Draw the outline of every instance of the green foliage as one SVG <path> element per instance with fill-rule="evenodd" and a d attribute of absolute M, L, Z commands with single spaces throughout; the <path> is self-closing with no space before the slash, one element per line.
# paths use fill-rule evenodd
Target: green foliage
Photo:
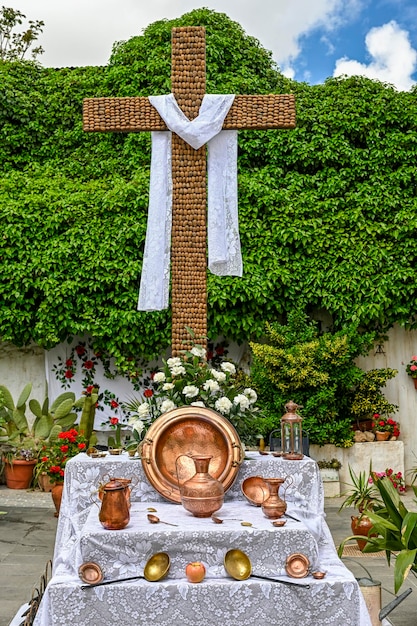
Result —
<path fill-rule="evenodd" d="M 345 499 L 341 505 L 339 511 L 347 507 L 356 507 L 362 515 L 365 511 L 366 514 L 375 507 L 381 506 L 381 498 L 374 482 L 368 482 L 371 475 L 371 469 L 368 474 L 364 471 L 360 471 L 358 475 L 349 464 L 349 471 L 351 482 L 348 490 L 341 494 Z"/>
<path fill-rule="evenodd" d="M 320 334 L 316 324 L 298 309 L 288 314 L 288 324 L 267 324 L 265 341 L 261 343 L 251 342 L 251 347 L 254 357 L 251 371 L 252 383 L 258 394 L 261 412 L 266 415 L 275 417 L 275 428 L 278 428 L 285 404 L 290 398 L 303 407 L 303 429 L 309 433 L 310 442 L 321 445 L 329 443 L 348 448 L 353 442 L 351 403 L 355 388 L 366 374 L 353 362 L 356 357 L 368 351 L 374 337 L 373 333 L 360 334 L 354 324 L 342 331 L 328 332 Z"/>
<path fill-rule="evenodd" d="M 162 20 L 150 25 L 140 36 L 115 44 L 108 67 L 48 69 L 32 63 L 0 62 L 0 214 L 3 244 L 0 259 L 0 337 L 19 346 L 33 341 L 47 349 L 75 334 L 90 334 L 101 354 L 114 356 L 122 370 L 129 368 L 129 357 L 153 358 L 169 345 L 171 330 L 170 311 L 147 313 L 135 311 L 145 241 L 150 155 L 150 141 L 147 133 L 84 133 L 82 129 L 82 99 L 87 97 L 149 95 L 169 92 L 171 28 L 180 25 L 204 25 L 207 33 L 207 91 L 213 93 L 296 93 L 297 129 L 289 131 L 241 131 L 239 137 L 239 205 L 244 271 L 243 278 L 208 276 L 208 335 L 213 338 L 221 334 L 239 342 L 249 338 L 257 342 L 264 332 L 264 320 L 276 320 L 297 307 L 324 308 L 332 315 L 336 331 L 352 324 L 366 328 L 387 328 L 396 322 L 416 326 L 417 292 L 415 232 L 417 225 L 416 199 L 417 115 L 414 93 L 399 93 L 389 86 L 364 78 L 330 79 L 322 85 L 297 84 L 283 77 L 272 62 L 271 54 L 224 14 L 200 8 L 172 21 Z M 334 393 L 323 385 L 320 405 L 330 403 Z"/>
<path fill-rule="evenodd" d="M 386 415 L 398 411 L 398 406 L 388 402 L 381 391 L 381 388 L 385 386 L 387 381 L 395 377 L 398 371 L 390 368 L 383 368 L 379 369 L 375 369 L 364 372 L 363 376 L 356 387 L 350 408 L 352 415 L 358 423 L 362 420 L 372 419 L 374 414 Z"/>
<path fill-rule="evenodd" d="M 373 526 L 372 531 L 378 533 L 378 537 L 359 537 L 355 535 L 355 539 L 365 539 L 367 543 L 363 551 L 365 554 L 385 550 L 388 565 L 391 561 L 391 556 L 395 557 L 394 574 L 394 593 L 397 594 L 411 570 L 416 576 L 417 570 L 417 512 L 408 511 L 395 488 L 388 477 L 378 478 L 376 474 L 372 474 L 375 486 L 378 491 L 383 503 L 377 511 L 365 510 L 366 515 L 371 519 Z M 344 544 L 353 537 L 347 537 L 339 547 L 338 554 L 342 555 Z M 417 488 L 413 487 L 415 496 L 417 496 Z"/>
<path fill-rule="evenodd" d="M 0 60 L 3 61 L 23 60 L 25 55 L 37 39 L 42 32 L 44 22 L 39 20 L 35 21 L 31 20 L 28 23 L 29 27 L 24 32 L 13 32 L 16 27 L 21 25 L 26 16 L 18 10 L 2 6 L 0 13 Z M 38 55 L 44 53 L 41 45 L 31 49 L 32 59 L 35 59 Z"/>
<path fill-rule="evenodd" d="M 15 403 L 10 392 L 4 385 L 0 385 L 0 442 L 4 451 L 8 452 L 12 455 L 19 455 L 21 449 L 29 449 L 36 455 L 45 443 L 53 442 L 62 430 L 72 427 L 75 422 L 77 415 L 73 412 L 75 397 L 74 393 L 68 392 L 59 395 L 49 408 L 49 398 L 45 398 L 42 407 L 36 399 L 29 400 L 29 407 L 35 419 L 31 421 L 26 414 L 27 408 L 26 404 L 32 390 L 32 383 L 27 383 Z"/>

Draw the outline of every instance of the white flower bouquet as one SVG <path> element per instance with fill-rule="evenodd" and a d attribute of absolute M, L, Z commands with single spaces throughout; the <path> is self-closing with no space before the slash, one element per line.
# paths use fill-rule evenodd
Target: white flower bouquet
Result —
<path fill-rule="evenodd" d="M 239 374 L 233 362 L 223 361 L 217 369 L 207 362 L 205 349 L 196 345 L 190 351 L 185 351 L 183 356 L 170 358 L 164 361 L 160 370 L 151 374 L 149 386 L 144 390 L 141 397 L 131 400 L 123 406 L 131 415 L 129 422 L 137 436 L 142 434 L 145 429 L 163 413 L 182 406 L 197 406 L 210 408 L 223 415 L 233 424 L 242 439 L 250 429 L 250 423 L 258 410 L 255 406 L 257 395 L 253 389 L 239 384 Z"/>

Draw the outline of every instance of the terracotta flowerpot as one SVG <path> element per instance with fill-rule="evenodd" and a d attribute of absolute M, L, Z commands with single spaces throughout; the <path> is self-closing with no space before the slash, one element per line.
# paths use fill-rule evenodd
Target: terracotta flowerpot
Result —
<path fill-rule="evenodd" d="M 375 434 L 376 436 L 376 440 L 379 441 L 387 441 L 390 437 L 391 433 L 387 432 L 381 432 L 377 431 Z"/>
<path fill-rule="evenodd" d="M 47 492 L 51 492 L 53 486 L 50 480 L 50 478 L 46 472 L 42 472 L 38 477 L 38 483 L 42 491 Z"/>
<path fill-rule="evenodd" d="M 372 527 L 372 523 L 370 519 L 365 515 L 358 516 L 351 516 L 351 527 L 353 535 L 372 536 L 376 536 L 376 533 L 371 534 Z M 356 539 L 357 543 L 360 550 L 363 550 L 367 542 L 363 539 Z"/>
<path fill-rule="evenodd" d="M 63 490 L 63 483 L 57 483 L 52 486 L 51 493 L 53 501 L 56 511 L 54 515 L 57 517 L 59 516 Z"/>
<path fill-rule="evenodd" d="M 33 473 L 37 460 L 32 460 L 28 461 L 15 459 L 11 464 L 7 462 L 5 464 L 5 478 L 7 487 L 11 489 L 27 489 L 30 487 L 33 477 Z"/>
<path fill-rule="evenodd" d="M 414 384 L 415 389 L 417 389 L 417 378 L 414 378 L 412 379 Z"/>

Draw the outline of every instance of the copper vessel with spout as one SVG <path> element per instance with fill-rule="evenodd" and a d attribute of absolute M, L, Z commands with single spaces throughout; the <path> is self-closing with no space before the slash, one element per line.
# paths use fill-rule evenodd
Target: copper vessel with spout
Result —
<path fill-rule="evenodd" d="M 209 463 L 213 456 L 205 455 L 191 455 L 192 460 L 194 461 L 196 472 L 194 476 L 180 485 L 181 502 L 184 508 L 196 517 L 203 518 L 209 517 L 222 507 L 224 498 L 224 488 L 222 483 L 209 474 Z"/>
<path fill-rule="evenodd" d="M 125 490 L 126 486 L 117 480 L 111 480 L 102 487 L 102 502 L 99 514 L 99 519 L 103 527 L 108 530 L 120 530 L 126 527 L 130 520 L 130 515 L 129 506 Z"/>

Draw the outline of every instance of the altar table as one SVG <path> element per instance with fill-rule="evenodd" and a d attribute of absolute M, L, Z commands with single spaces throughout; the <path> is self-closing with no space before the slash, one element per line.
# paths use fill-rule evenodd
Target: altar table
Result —
<path fill-rule="evenodd" d="M 330 532 L 325 521 L 323 489 L 317 464 L 306 456 L 301 462 L 250 453 L 239 470 L 236 481 L 226 494 L 223 506 L 217 515 L 226 521 L 218 526 L 209 519 L 194 518 L 179 505 L 167 502 L 150 485 L 143 471 L 141 461 L 124 455 L 93 459 L 82 453 L 69 461 L 66 468 L 64 490 L 58 525 L 52 575 L 34 622 L 35 626 L 60 626 L 71 623 L 77 626 L 122 625 L 195 626 L 196 622 L 216 626 L 225 623 L 229 626 L 295 626 L 302 622 L 304 626 L 372 626 L 356 579 L 338 558 Z M 251 506 L 243 497 L 240 486 L 244 479 L 253 475 L 293 477 L 285 493 L 289 514 L 299 521 L 288 518 L 284 528 L 274 528 L 259 507 Z M 105 531 L 98 522 L 97 487 L 111 477 L 133 478 L 131 521 L 124 531 Z M 140 579 L 83 590 L 78 574 L 79 565 L 89 559 L 102 565 L 107 579 L 140 575 L 148 558 L 158 550 L 169 552 L 172 566 L 166 579 L 155 583 Z M 278 577 L 298 584 L 292 586 L 252 578 L 238 582 L 229 577 L 223 567 L 224 554 L 230 548 L 239 548 L 250 556 L 255 574 Z M 288 578 L 284 570 L 285 556 L 295 552 L 307 553 L 313 567 L 327 572 L 324 580 Z M 192 584 L 186 580 L 184 569 L 189 560 L 203 560 L 208 573 L 202 583 Z M 160 519 L 179 524 L 176 528 L 146 525 L 147 507 L 155 508 Z M 241 526 L 240 519 L 250 522 L 253 526 Z"/>

